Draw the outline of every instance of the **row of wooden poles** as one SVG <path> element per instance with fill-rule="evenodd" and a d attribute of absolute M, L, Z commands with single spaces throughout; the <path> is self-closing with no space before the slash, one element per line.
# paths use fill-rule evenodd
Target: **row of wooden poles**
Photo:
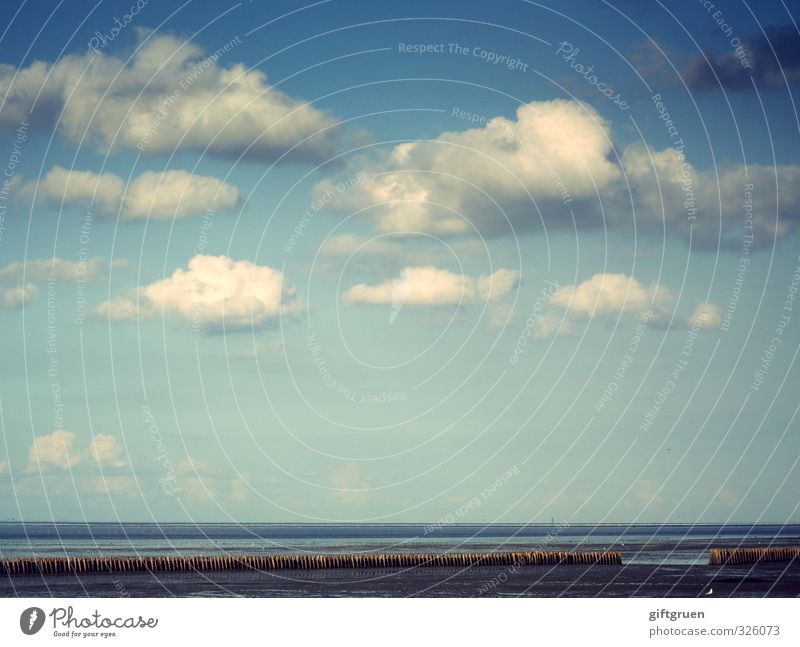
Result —
<path fill-rule="evenodd" d="M 295 570 L 353 568 L 429 567 L 464 567 L 476 565 L 541 565 L 586 564 L 622 565 L 620 551 L 565 552 L 561 551 L 537 551 L 532 552 L 414 554 L 357 554 L 241 556 L 68 557 L 0 559 L 0 574 L 13 575 L 57 574 L 153 572 L 192 571 L 266 570 Z"/>
<path fill-rule="evenodd" d="M 764 547 L 760 548 L 713 548 L 710 552 L 710 565 L 749 564 L 760 562 L 788 562 L 796 559 L 800 560 L 800 547 Z"/>

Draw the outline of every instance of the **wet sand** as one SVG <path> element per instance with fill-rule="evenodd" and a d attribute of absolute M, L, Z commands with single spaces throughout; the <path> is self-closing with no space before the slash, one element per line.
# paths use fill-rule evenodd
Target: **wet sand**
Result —
<path fill-rule="evenodd" d="M 800 566 L 776 563 L 732 567 L 667 565 L 583 566 L 545 566 L 387 569 L 342 569 L 282 572 L 238 571 L 234 572 L 113 574 L 48 576 L 4 577 L 0 580 L 0 597 L 238 597 L 489 597 L 503 596 L 552 597 L 699 597 L 713 587 L 713 597 L 800 597 Z"/>

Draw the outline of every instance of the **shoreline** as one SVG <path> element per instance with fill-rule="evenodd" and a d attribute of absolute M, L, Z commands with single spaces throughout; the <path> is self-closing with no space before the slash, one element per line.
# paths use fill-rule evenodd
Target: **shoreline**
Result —
<path fill-rule="evenodd" d="M 646 566 L 642 565 L 604 566 L 533 566 L 503 567 L 475 566 L 459 568 L 355 569 L 292 571 L 216 571 L 200 573 L 144 573 L 38 576 L 19 578 L 0 577 L 0 597 L 396 597 L 703 597 L 713 587 L 714 597 L 800 597 L 800 568 L 772 563 L 755 566 Z"/>

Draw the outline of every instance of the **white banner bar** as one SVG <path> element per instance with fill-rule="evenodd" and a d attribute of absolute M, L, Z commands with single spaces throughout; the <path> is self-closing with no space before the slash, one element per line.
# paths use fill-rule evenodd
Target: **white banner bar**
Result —
<path fill-rule="evenodd" d="M 800 645 L 800 599 L 739 599 L 719 600 L 687 599 L 362 599 L 169 599 L 0 599 L 0 645 L 86 644 L 97 641 L 116 645 L 218 645 L 224 647 L 254 644 L 352 646 L 469 645 L 544 644 L 637 646 L 646 645 Z"/>

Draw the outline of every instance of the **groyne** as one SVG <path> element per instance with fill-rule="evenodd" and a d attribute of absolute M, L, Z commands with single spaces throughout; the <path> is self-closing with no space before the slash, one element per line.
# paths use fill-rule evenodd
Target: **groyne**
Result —
<path fill-rule="evenodd" d="M 709 565 L 744 564 L 752 564 L 760 562 L 787 562 L 800 559 L 800 547 L 763 547 L 759 548 L 711 548 Z"/>
<path fill-rule="evenodd" d="M 527 551 L 525 552 L 402 554 L 393 554 L 255 555 L 84 557 L 23 558 L 0 560 L 0 574 L 12 576 L 100 573 L 171 572 L 253 570 L 372 569 L 379 568 L 496 566 L 513 565 L 622 565 L 620 551 L 598 551 L 578 552 L 556 551 Z"/>

